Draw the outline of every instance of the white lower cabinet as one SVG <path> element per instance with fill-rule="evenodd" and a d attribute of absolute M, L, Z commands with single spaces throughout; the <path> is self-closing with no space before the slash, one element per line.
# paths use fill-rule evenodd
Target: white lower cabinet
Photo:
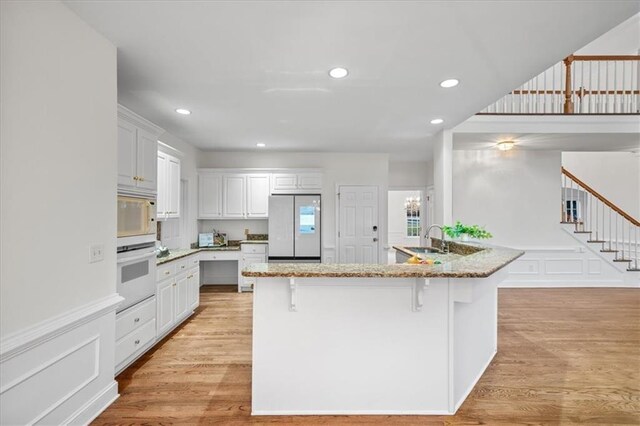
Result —
<path fill-rule="evenodd" d="M 187 318 L 199 304 L 199 255 L 197 254 L 171 262 L 164 267 L 160 267 L 158 273 L 159 280 L 157 287 L 157 337 L 161 338 Z"/>
<path fill-rule="evenodd" d="M 241 270 L 252 264 L 259 263 L 267 263 L 268 259 L 267 254 L 267 244 L 260 244 L 253 243 L 249 244 L 242 244 L 241 249 L 240 270 Z M 238 292 L 249 290 L 252 290 L 255 283 L 255 277 L 245 277 L 239 274 L 238 281 Z"/>
<path fill-rule="evenodd" d="M 156 297 L 154 296 L 121 312 L 116 315 L 116 338 L 115 361 L 115 368 L 116 374 L 120 372 L 151 347 L 155 341 L 156 335 Z"/>

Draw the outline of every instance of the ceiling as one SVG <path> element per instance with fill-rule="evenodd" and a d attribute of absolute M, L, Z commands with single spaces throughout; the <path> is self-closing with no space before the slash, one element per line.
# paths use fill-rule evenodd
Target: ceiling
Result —
<path fill-rule="evenodd" d="M 256 150 L 256 142 L 267 143 L 267 150 L 323 152 L 387 152 L 395 159 L 424 159 L 430 154 L 429 138 L 445 126 L 452 128 L 506 93 L 639 11 L 639 1 L 544 2 L 528 1 L 495 2 L 471 1 L 392 2 L 388 1 L 302 2 L 272 1 L 66 1 L 68 6 L 118 47 L 118 101 L 176 136 L 202 149 L 230 151 Z M 350 75 L 341 81 L 327 77 L 328 70 L 336 65 L 348 68 Z M 448 78 L 460 79 L 459 87 L 442 89 L 438 82 Z M 191 116 L 180 116 L 173 111 L 180 107 L 191 109 Z M 428 124 L 436 116 L 446 120 L 441 126 Z"/>
<path fill-rule="evenodd" d="M 569 151 L 631 151 L 640 152 L 640 142 L 638 133 L 537 133 L 533 134 L 529 133 L 455 133 L 453 137 L 454 150 L 472 150 L 495 149 L 498 141 L 513 140 L 518 150 L 546 150 Z"/>

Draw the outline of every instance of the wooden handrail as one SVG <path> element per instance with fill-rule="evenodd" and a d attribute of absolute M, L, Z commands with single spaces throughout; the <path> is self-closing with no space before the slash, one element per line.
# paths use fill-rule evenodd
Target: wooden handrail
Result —
<path fill-rule="evenodd" d="M 598 199 L 603 203 L 626 219 L 634 225 L 636 226 L 640 226 L 640 221 L 634 218 L 617 206 L 603 196 L 578 178 L 563 167 L 561 167 L 562 174 L 563 174 L 571 179 L 581 187 Z"/>
<path fill-rule="evenodd" d="M 572 61 L 636 61 L 640 60 L 640 55 L 571 55 Z"/>

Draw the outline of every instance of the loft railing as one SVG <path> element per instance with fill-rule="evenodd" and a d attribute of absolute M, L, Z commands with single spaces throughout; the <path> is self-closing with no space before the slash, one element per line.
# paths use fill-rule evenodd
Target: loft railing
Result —
<path fill-rule="evenodd" d="M 600 55 L 594 56 L 572 55 L 530 80 L 498 101 L 490 105 L 478 114 L 527 114 L 531 115 L 542 114 L 640 114 L 640 55 Z"/>
<path fill-rule="evenodd" d="M 615 253 L 614 262 L 624 262 L 628 264 L 627 270 L 638 271 L 639 252 L 638 247 L 638 237 L 640 233 L 640 221 L 633 217 L 582 181 L 563 167 L 562 172 L 562 195 L 561 208 L 562 222 L 575 224 L 575 233 L 589 234 L 588 243 L 601 244 L 601 251 Z"/>

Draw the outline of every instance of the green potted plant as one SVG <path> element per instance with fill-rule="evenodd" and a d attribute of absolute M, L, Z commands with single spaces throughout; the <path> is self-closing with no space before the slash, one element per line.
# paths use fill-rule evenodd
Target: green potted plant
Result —
<path fill-rule="evenodd" d="M 484 229 L 484 228 L 477 225 L 463 225 L 460 221 L 456 221 L 455 225 L 452 226 L 446 225 L 442 228 L 445 234 L 452 239 L 461 239 L 466 241 L 470 238 L 481 239 L 487 239 L 492 238 L 492 234 Z"/>

